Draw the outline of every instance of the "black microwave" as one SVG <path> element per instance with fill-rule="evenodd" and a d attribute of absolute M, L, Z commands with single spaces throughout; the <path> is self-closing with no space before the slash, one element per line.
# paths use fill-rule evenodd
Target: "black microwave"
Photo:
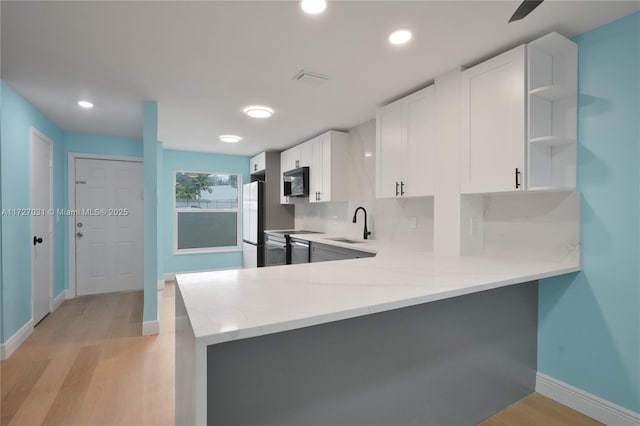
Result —
<path fill-rule="evenodd" d="M 292 197 L 306 197 L 309 193 L 309 167 L 301 167 L 283 173 L 284 195 Z"/>

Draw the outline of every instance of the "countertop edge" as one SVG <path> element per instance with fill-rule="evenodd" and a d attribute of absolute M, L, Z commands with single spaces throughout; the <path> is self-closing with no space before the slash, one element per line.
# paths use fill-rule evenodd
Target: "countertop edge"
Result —
<path fill-rule="evenodd" d="M 277 333 L 363 316 L 437 301 L 462 296 L 479 292 L 538 280 L 581 271 L 580 265 L 576 265 L 543 272 L 507 278 L 503 280 L 481 283 L 465 287 L 449 290 L 373 305 L 360 307 L 318 315 L 294 319 L 286 321 L 266 324 L 250 327 L 246 327 L 240 330 L 232 330 L 213 334 L 203 335 L 194 330 L 194 335 L 198 344 L 206 346 Z M 179 280 L 176 285 L 180 286 Z"/>

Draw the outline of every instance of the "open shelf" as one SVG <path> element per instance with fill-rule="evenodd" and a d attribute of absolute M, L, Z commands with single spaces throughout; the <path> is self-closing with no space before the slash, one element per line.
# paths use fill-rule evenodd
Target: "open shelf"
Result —
<path fill-rule="evenodd" d="M 528 44 L 528 100 L 527 189 L 533 191 L 559 191 L 574 190 L 576 183 L 577 139 L 577 47 L 575 43 L 556 33 L 552 33 Z"/>
<path fill-rule="evenodd" d="M 575 91 L 566 88 L 558 85 L 548 85 L 546 86 L 538 87 L 530 90 L 530 95 L 537 96 L 546 99 L 550 101 L 554 101 L 571 97 L 576 95 Z"/>
<path fill-rule="evenodd" d="M 529 139 L 529 143 L 542 145 L 549 146 L 559 146 L 568 145 L 576 143 L 576 139 L 557 136 L 543 136 L 541 137 L 537 137 Z"/>

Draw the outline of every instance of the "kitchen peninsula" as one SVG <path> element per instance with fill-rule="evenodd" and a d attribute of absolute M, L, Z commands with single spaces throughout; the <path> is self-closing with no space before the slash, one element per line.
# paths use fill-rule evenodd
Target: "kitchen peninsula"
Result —
<path fill-rule="evenodd" d="M 176 296 L 176 424 L 276 424 L 280 425 L 333 424 L 367 425 L 378 424 L 467 424 L 477 421 L 534 390 L 536 368 L 537 280 L 580 270 L 578 250 L 561 259 L 523 259 L 481 256 L 446 257 L 427 252 L 405 251 L 374 241 L 358 244 L 338 243 L 321 234 L 305 236 L 308 240 L 377 252 L 373 258 L 179 275 Z"/>

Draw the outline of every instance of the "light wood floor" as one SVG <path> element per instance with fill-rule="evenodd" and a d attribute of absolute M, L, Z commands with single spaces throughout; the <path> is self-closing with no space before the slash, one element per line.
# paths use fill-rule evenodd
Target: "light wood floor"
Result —
<path fill-rule="evenodd" d="M 141 337 L 142 292 L 84 297 L 67 301 L 37 327 L 29 338 L 9 359 L 0 363 L 1 381 L 1 425 L 80 425 L 84 426 L 103 425 L 107 426 L 172 425 L 174 417 L 174 285 L 168 284 L 162 294 L 160 310 L 161 316 L 161 335 Z M 601 424 L 538 394 L 532 394 L 482 422 L 478 426 L 588 426 Z"/>
<path fill-rule="evenodd" d="M 27 340 L 8 360 L 1 363 L 1 425 L 172 425 L 174 416 L 174 285 L 165 286 L 161 299 L 161 335 L 141 337 L 143 296 L 141 292 L 82 297 L 64 302 L 57 311 L 51 314 L 42 321 Z"/>
<path fill-rule="evenodd" d="M 533 393 L 480 423 L 476 426 L 604 426 L 604 425 L 565 406 L 543 396 L 537 393 Z"/>

